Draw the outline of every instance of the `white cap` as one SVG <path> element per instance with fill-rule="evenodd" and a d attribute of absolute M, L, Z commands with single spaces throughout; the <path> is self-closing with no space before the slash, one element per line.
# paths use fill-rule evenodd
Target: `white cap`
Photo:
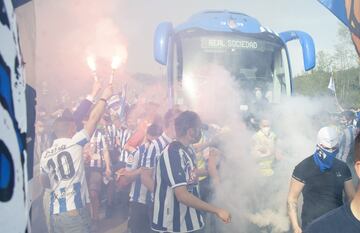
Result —
<path fill-rule="evenodd" d="M 317 143 L 319 146 L 323 146 L 327 148 L 333 148 L 338 146 L 339 142 L 339 136 L 337 130 L 333 127 L 324 127 L 320 129 L 317 136 Z"/>

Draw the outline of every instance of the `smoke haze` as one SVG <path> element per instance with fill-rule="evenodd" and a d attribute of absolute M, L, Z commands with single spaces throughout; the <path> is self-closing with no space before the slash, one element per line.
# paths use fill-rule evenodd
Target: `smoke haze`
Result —
<path fill-rule="evenodd" d="M 272 122 L 272 129 L 277 136 L 278 148 L 281 158 L 275 165 L 275 175 L 268 177 L 264 177 L 259 174 L 257 164 L 251 154 L 251 140 L 253 132 L 246 128 L 246 124 L 240 115 L 240 109 L 241 97 L 234 78 L 218 66 L 212 66 L 208 70 L 206 82 L 202 82 L 201 91 L 196 96 L 196 103 L 193 107 L 207 123 L 216 123 L 231 129 L 230 133 L 225 136 L 224 157 L 220 170 L 223 181 L 217 189 L 215 203 L 219 206 L 230 210 L 232 214 L 232 223 L 226 226 L 220 223 L 223 228 L 223 232 L 248 232 L 254 229 L 252 224 L 258 225 L 263 231 L 271 229 L 273 233 L 287 232 L 290 228 L 286 206 L 287 195 L 292 172 L 296 164 L 313 153 L 315 149 L 317 131 L 327 123 L 326 117 L 323 121 L 319 116 L 326 116 L 326 112 L 331 111 L 332 100 L 327 98 L 317 99 L 311 99 L 300 96 L 283 99 L 281 105 L 274 105 L 262 115 Z"/>
<path fill-rule="evenodd" d="M 178 24 L 194 13 L 212 8 L 224 9 L 223 2 L 204 1 L 195 3 L 191 2 L 194 6 L 185 7 L 186 3 L 174 3 L 170 1 L 162 1 L 155 5 L 150 1 L 80 0 L 35 0 L 36 22 L 36 68 L 37 84 L 40 89 L 46 88 L 49 96 L 67 96 L 71 99 L 75 99 L 88 93 L 93 81 L 90 70 L 86 63 L 86 57 L 92 55 L 97 57 L 98 75 L 103 82 L 107 84 L 111 71 L 110 65 L 112 56 L 120 54 L 126 57 L 128 62 L 117 71 L 114 84 L 120 87 L 124 82 L 131 83 L 128 90 L 137 89 L 150 98 L 164 100 L 166 92 L 160 82 L 165 83 L 165 77 L 159 77 L 163 70 L 158 71 L 159 67 L 152 59 L 152 36 L 157 24 L 168 19 Z M 266 114 L 271 120 L 273 130 L 277 135 L 282 158 L 276 165 L 276 175 L 267 183 L 258 175 L 256 163 L 250 154 L 252 133 L 247 129 L 243 120 L 239 113 L 242 100 L 236 82 L 230 74 L 219 67 L 213 65 L 203 75 L 207 77 L 206 82 L 200 83 L 202 92 L 195 93 L 193 109 L 199 113 L 204 121 L 228 127 L 232 130 L 225 137 L 224 159 L 221 168 L 222 182 L 218 189 L 214 203 L 231 211 L 234 222 L 224 228 L 224 232 L 245 232 L 252 227 L 249 221 L 263 229 L 270 225 L 275 233 L 286 232 L 289 228 L 289 222 L 286 213 L 286 199 L 290 177 L 295 165 L 314 151 L 316 131 L 323 125 L 315 124 L 313 119 L 325 112 L 325 108 L 331 100 L 323 99 L 316 100 L 298 96 L 290 99 L 284 99 L 281 105 L 275 106 Z M 260 19 L 266 26 L 276 22 L 282 25 L 274 28 L 281 30 L 292 29 L 288 23 L 284 24 L 283 18 L 274 18 L 272 12 L 260 12 L 273 2 L 259 4 L 251 10 L 251 1 L 233 1 L 224 7 L 233 10 L 242 11 Z M 141 81 L 150 85 L 155 83 L 154 88 L 147 88 L 131 79 L 131 72 L 150 71 L 158 76 L 149 78 L 152 82 Z M 297 21 L 296 26 L 301 29 L 307 29 Z M 317 19 L 320 12 L 312 8 Z M 296 5 L 303 5 L 303 1 L 296 1 Z M 39 99 L 40 103 L 49 99 Z M 288 0 L 280 3 L 290 4 Z M 324 23 L 316 21 L 317 26 Z M 56 105 L 55 101 L 49 104 Z M 161 93 L 161 97 L 155 95 Z M 324 11 L 320 13 L 328 14 Z"/>

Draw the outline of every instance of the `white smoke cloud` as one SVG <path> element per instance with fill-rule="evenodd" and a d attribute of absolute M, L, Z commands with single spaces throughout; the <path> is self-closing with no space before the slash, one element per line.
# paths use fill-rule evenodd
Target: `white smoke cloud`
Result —
<path fill-rule="evenodd" d="M 34 1 L 36 16 L 36 72 L 38 84 L 45 82 L 48 90 L 52 94 L 45 99 L 39 99 L 40 103 L 49 99 L 54 102 L 54 96 L 59 100 L 60 90 L 65 90 L 71 99 L 77 99 L 79 96 L 88 94 L 91 89 L 93 79 L 91 71 L 87 65 L 86 60 L 87 56 L 91 55 L 96 57 L 98 78 L 105 83 L 104 84 L 108 82 L 111 72 L 111 62 L 113 56 L 118 55 L 126 60 L 128 42 L 121 27 L 117 24 L 116 16 L 121 8 L 122 3 L 114 0 L 108 0 L 106 5 L 102 0 L 89 1 L 85 0 L 80 0 L 76 1 L 68 0 L 57 1 L 51 0 L 40 0 Z M 122 82 L 128 78 L 126 71 L 126 63 L 116 72 L 115 79 L 115 84 Z"/>
<path fill-rule="evenodd" d="M 264 210 L 259 212 L 255 214 L 250 214 L 248 217 L 249 220 L 260 227 L 265 227 L 270 226 L 273 228 L 272 232 L 285 232 L 289 230 L 289 225 L 287 221 L 287 217 L 283 215 L 285 214 L 283 213 L 279 213 L 278 211 L 268 210 L 270 209 L 266 209 Z"/>
<path fill-rule="evenodd" d="M 201 88 L 194 97 L 193 109 L 198 112 L 204 121 L 208 123 L 214 123 L 231 128 L 231 132 L 225 136 L 224 157 L 220 170 L 222 182 L 216 190 L 216 198 L 213 203 L 229 210 L 232 214 L 232 223 L 228 225 L 219 224 L 223 228 L 223 232 L 256 232 L 260 231 L 278 233 L 287 232 L 290 228 L 286 206 L 287 196 L 290 178 L 295 165 L 303 159 L 312 154 L 315 148 L 317 130 L 326 124 L 325 120 L 318 120 L 319 116 L 325 116 L 331 105 L 331 100 L 325 98 L 319 99 L 311 99 L 300 96 L 283 99 L 281 104 L 275 105 L 268 111 L 264 115 L 271 120 L 273 130 L 278 136 L 278 146 L 282 159 L 275 164 L 275 175 L 268 177 L 259 176 L 257 165 L 250 153 L 252 132 L 245 127 L 245 123 L 240 115 L 241 94 L 234 78 L 220 67 L 212 65 L 203 76 L 207 76 L 205 82 L 201 77 L 201 81 L 195 80 L 194 82 L 201 82 Z M 193 74 L 194 79 L 198 77 Z"/>
<path fill-rule="evenodd" d="M 251 222 L 261 227 L 272 226 L 274 232 L 285 232 L 289 225 L 286 213 L 286 198 L 289 181 L 294 165 L 313 152 L 316 132 L 320 126 L 313 124 L 312 118 L 322 112 L 327 100 L 312 100 L 302 97 L 297 97 L 285 100 L 267 114 L 272 118 L 273 128 L 279 138 L 280 148 L 283 153 L 283 160 L 277 164 L 277 175 L 268 181 L 272 184 L 269 189 L 263 190 L 257 186 L 263 182 L 256 172 L 256 164 L 249 153 L 250 147 L 251 132 L 247 129 L 239 114 L 241 98 L 236 82 L 228 72 L 214 65 L 199 75 L 205 78 L 197 84 L 202 87 L 195 96 L 196 100 L 192 108 L 199 113 L 204 121 L 228 127 L 233 130 L 226 137 L 226 144 L 224 150 L 224 160 L 221 167 L 221 173 L 223 181 L 219 187 L 215 202 L 219 205 L 230 210 L 233 216 L 233 223 L 225 228 L 224 232 L 247 232 Z M 147 2 L 142 3 L 140 8 L 138 2 L 127 2 L 112 0 L 93 0 L 35 0 L 36 15 L 37 39 L 36 61 L 38 82 L 47 81 L 51 94 L 61 89 L 73 94 L 71 98 L 86 94 L 92 82 L 91 72 L 86 64 L 86 56 L 95 54 L 98 58 L 99 76 L 106 81 L 110 75 L 110 58 L 117 53 L 123 53 L 124 49 L 130 43 L 124 36 L 124 32 L 142 40 L 150 46 L 152 42 L 144 35 L 154 31 L 156 24 L 143 28 L 143 21 L 149 13 L 148 7 L 153 7 L 153 3 Z M 149 49 L 142 54 L 132 54 L 137 59 L 137 63 L 150 63 L 154 61 L 143 58 L 150 58 Z M 159 15 L 166 14 L 170 19 L 173 15 L 172 10 L 166 11 L 160 8 L 162 12 L 153 13 L 158 20 L 165 20 Z M 253 207 L 254 201 L 265 207 L 258 210 Z M 126 19 L 118 22 L 119 14 L 125 15 Z M 174 8 L 172 3 L 162 2 L 167 5 L 167 9 Z M 139 46 L 141 40 L 136 40 L 132 47 Z M 133 25 L 128 28 L 120 27 L 127 24 Z M 160 86 L 153 93 L 160 92 Z M 128 77 L 121 77 L 123 82 Z M 184 19 L 177 15 L 179 21 Z M 182 13 L 190 16 L 190 12 Z M 131 13 L 136 11 L 138 15 Z M 176 11 L 180 10 L 175 6 Z"/>

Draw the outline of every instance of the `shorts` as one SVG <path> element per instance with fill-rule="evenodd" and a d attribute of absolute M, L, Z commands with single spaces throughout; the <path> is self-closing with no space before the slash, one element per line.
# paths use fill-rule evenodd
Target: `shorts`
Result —
<path fill-rule="evenodd" d="M 93 191 L 100 192 L 102 188 L 103 180 L 103 176 L 101 171 L 93 169 L 95 170 L 90 169 L 89 171 L 88 182 L 89 191 Z"/>
<path fill-rule="evenodd" d="M 57 214 L 52 215 L 52 224 L 53 232 L 56 233 L 89 233 L 90 231 L 90 216 L 88 210 L 85 208 L 69 211 L 63 213 Z"/>

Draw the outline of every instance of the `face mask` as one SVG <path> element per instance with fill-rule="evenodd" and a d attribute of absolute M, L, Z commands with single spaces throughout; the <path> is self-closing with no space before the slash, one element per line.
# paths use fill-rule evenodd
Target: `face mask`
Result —
<path fill-rule="evenodd" d="M 333 166 L 333 162 L 335 158 L 339 151 L 338 147 L 334 150 L 328 150 L 323 148 L 319 146 L 317 146 L 317 149 L 313 156 L 316 164 L 319 167 L 322 172 L 328 169 L 329 169 Z"/>
<path fill-rule="evenodd" d="M 262 97 L 262 92 L 260 90 L 256 90 L 255 93 L 255 95 L 257 99 L 261 99 Z"/>
<path fill-rule="evenodd" d="M 270 133 L 271 128 L 269 127 L 265 127 L 261 128 L 261 130 L 265 135 L 269 135 Z"/>
<path fill-rule="evenodd" d="M 42 127 L 38 127 L 37 130 L 38 133 L 40 133 L 44 132 L 44 128 Z"/>
<path fill-rule="evenodd" d="M 322 159 L 325 160 L 329 157 L 331 158 L 335 158 L 339 151 L 338 149 L 332 150 L 328 150 L 321 148 L 319 148 L 319 154 Z"/>
<path fill-rule="evenodd" d="M 194 129 L 194 134 L 195 134 L 193 138 L 193 144 L 194 144 L 198 143 L 201 139 L 202 135 L 202 133 L 201 129 Z"/>

